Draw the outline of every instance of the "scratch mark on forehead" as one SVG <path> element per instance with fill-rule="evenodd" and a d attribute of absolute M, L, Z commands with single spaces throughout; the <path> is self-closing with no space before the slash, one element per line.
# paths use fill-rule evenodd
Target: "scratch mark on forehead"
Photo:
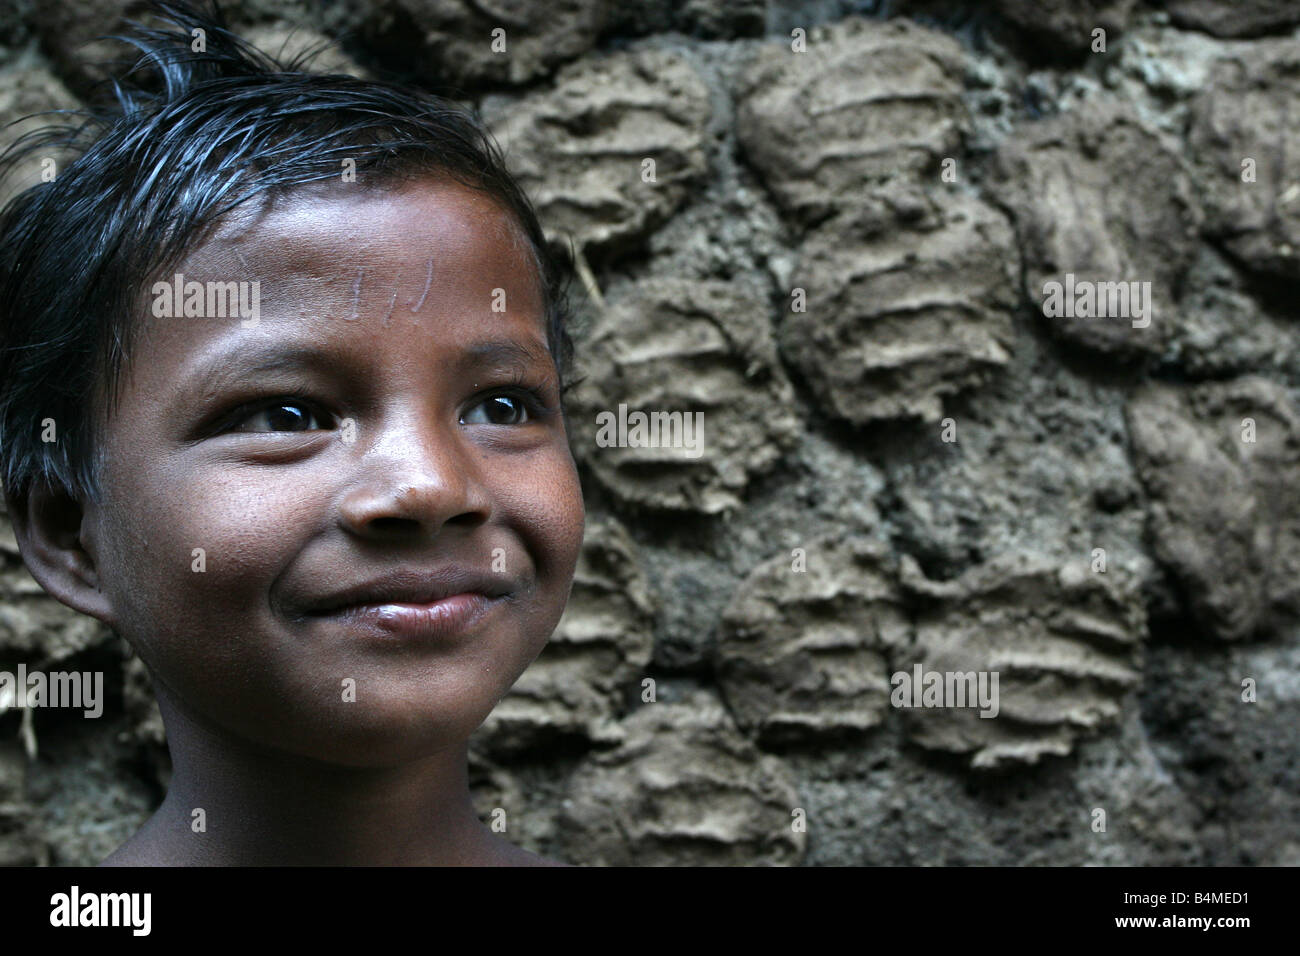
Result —
<path fill-rule="evenodd" d="M 359 267 L 353 285 L 353 301 L 350 321 L 354 321 L 358 318 L 359 310 L 359 303 L 360 295 L 364 273 L 364 267 Z"/>
<path fill-rule="evenodd" d="M 422 293 L 418 301 L 411 310 L 412 313 L 418 312 L 422 307 L 426 299 L 430 289 L 433 275 L 433 260 L 431 256 L 428 261 L 428 265 L 425 285 Z"/>
<path fill-rule="evenodd" d="M 399 294 L 394 290 L 391 296 L 390 303 L 387 312 L 382 321 L 382 325 L 386 328 L 390 326 L 391 317 Z"/>

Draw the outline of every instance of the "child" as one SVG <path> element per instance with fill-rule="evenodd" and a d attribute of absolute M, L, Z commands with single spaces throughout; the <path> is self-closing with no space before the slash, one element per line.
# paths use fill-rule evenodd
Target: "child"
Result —
<path fill-rule="evenodd" d="M 218 13 L 158 4 L 175 29 L 140 29 L 134 40 L 153 81 L 115 89 L 115 112 L 96 115 L 63 141 L 53 132 L 26 143 L 16 155 L 70 141 L 80 158 L 9 204 L 0 223 L 0 435 L 6 498 L 24 562 L 56 599 L 111 626 L 147 664 L 167 730 L 174 778 L 161 808 L 106 864 L 546 864 L 491 833 L 472 810 L 467 781 L 467 740 L 543 647 L 568 601 L 585 515 L 560 400 L 571 349 L 566 327 L 569 260 L 551 255 L 534 212 L 476 118 L 448 102 L 349 77 L 312 75 L 276 63 L 230 34 Z M 192 52 L 196 29 L 204 31 L 206 51 Z"/>

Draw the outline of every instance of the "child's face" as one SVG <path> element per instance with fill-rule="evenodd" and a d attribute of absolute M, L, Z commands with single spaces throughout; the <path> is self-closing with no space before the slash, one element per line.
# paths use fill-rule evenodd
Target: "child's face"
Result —
<path fill-rule="evenodd" d="M 146 330 L 127 365 L 120 405 L 107 431 L 103 503 L 86 515 L 112 625 L 135 646 L 155 677 L 159 695 L 197 720 L 260 744 L 344 764 L 381 766 L 461 744 L 541 650 L 565 607 L 582 537 L 584 514 L 580 488 L 567 442 L 534 270 L 522 240 L 514 242 L 510 217 L 490 197 L 455 184 L 425 181 L 380 194 L 341 186 L 306 191 L 262 217 L 225 227 L 177 268 L 186 281 L 259 281 L 260 322 L 245 328 L 239 319 L 145 317 Z M 502 596 L 455 633 L 400 635 L 364 623 L 309 611 L 341 591 L 392 573 L 451 568 L 488 576 Z M 510 391 L 518 385 L 539 388 L 548 410 L 538 415 Z M 261 405 L 228 417 L 251 400 Z"/>

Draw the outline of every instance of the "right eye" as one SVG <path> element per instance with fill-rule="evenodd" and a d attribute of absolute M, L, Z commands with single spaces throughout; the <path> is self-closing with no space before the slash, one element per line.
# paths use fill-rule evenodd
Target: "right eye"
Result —
<path fill-rule="evenodd" d="M 255 432 L 308 431 L 323 428 L 311 407 L 300 401 L 276 400 L 251 410 L 248 414 L 237 416 L 228 430 L 238 432 Z"/>

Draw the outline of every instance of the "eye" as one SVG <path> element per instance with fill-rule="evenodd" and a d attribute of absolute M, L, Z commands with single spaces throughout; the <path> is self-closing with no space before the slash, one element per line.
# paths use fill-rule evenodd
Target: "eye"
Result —
<path fill-rule="evenodd" d="M 461 419 L 461 424 L 479 424 L 512 425 L 527 423 L 532 418 L 527 403 L 520 397 L 508 394 L 497 394 L 488 397 L 471 408 Z"/>
<path fill-rule="evenodd" d="M 323 427 L 310 407 L 299 401 L 277 401 L 258 408 L 243 416 L 236 418 L 232 431 L 243 432 L 309 431 Z"/>

